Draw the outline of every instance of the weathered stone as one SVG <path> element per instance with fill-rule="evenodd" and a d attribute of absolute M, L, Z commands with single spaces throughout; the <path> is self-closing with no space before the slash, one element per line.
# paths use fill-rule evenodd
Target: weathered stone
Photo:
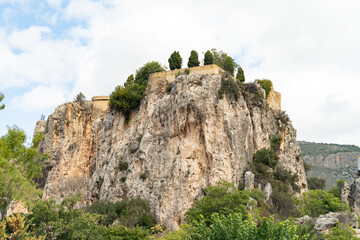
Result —
<path fill-rule="evenodd" d="M 337 222 L 342 222 L 340 223 L 346 224 L 353 228 L 356 228 L 357 226 L 358 219 L 357 215 L 353 213 L 339 212 L 335 213 L 331 212 L 324 215 L 319 216 L 316 220 L 314 229 L 318 231 L 323 231 L 331 228 L 335 226 Z"/>
<path fill-rule="evenodd" d="M 360 215 L 360 177 L 358 177 L 351 186 L 350 188 L 350 192 L 349 197 L 348 199 L 351 210 L 353 212 L 358 215 Z"/>
<path fill-rule="evenodd" d="M 272 193 L 272 187 L 270 183 L 267 183 L 264 188 L 263 192 L 265 196 L 265 200 L 268 201 L 269 201 Z"/>
<path fill-rule="evenodd" d="M 341 189 L 341 200 L 347 204 L 348 206 L 349 204 L 350 188 L 349 184 L 345 181 Z"/>
<path fill-rule="evenodd" d="M 298 184 L 303 192 L 308 188 L 302 160 L 295 160 L 301 152 L 296 142 L 296 130 L 289 124 L 281 129 L 275 111 L 268 107 L 264 99 L 256 99 L 253 95 L 241 93 L 237 101 L 229 99 L 225 94 L 221 100 L 218 96 L 222 76 L 216 72 L 215 66 L 211 73 L 190 70 L 190 75 L 181 75 L 174 79 L 169 75 L 173 89 L 170 94 L 166 92 L 166 82 L 164 77 L 167 73 L 159 73 L 150 76 L 147 93 L 138 110 L 131 113 L 130 121 L 126 122 L 124 116 L 120 113 L 97 107 L 95 112 L 93 103 L 86 100 L 82 106 L 74 102 L 61 105 L 49 116 L 44 134 L 45 138 L 40 147 L 40 152 L 49 152 L 52 157 L 45 162 L 43 172 L 44 198 L 54 198 L 59 202 L 65 198 L 81 193 L 83 198 L 82 205 L 90 204 L 97 199 L 115 201 L 127 198 L 139 197 L 147 200 L 159 223 L 171 229 L 176 229 L 183 221 L 186 210 L 200 197 L 199 189 L 215 184 L 220 180 L 238 183 L 243 179 L 244 173 L 252 161 L 254 152 L 264 147 L 269 148 L 271 136 L 280 135 L 283 139 L 279 152 L 279 165 L 299 176 Z M 120 170 L 119 165 L 120 161 L 128 164 L 127 170 Z"/>
<path fill-rule="evenodd" d="M 246 189 L 250 189 L 250 190 L 254 188 L 254 183 L 255 175 L 250 171 L 246 171 L 244 175 L 245 183 L 244 182 L 245 188 Z"/>
<path fill-rule="evenodd" d="M 299 224 L 313 224 L 315 223 L 315 219 L 314 219 L 311 217 L 307 215 L 303 215 L 305 216 L 295 219 L 295 222 Z"/>

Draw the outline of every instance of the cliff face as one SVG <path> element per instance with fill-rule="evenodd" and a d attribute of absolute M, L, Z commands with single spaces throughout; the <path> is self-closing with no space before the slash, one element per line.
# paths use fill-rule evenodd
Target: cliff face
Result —
<path fill-rule="evenodd" d="M 148 200 L 157 219 L 161 224 L 173 229 L 183 222 L 183 214 L 202 193 L 202 189 L 221 180 L 229 181 L 238 184 L 243 181 L 244 173 L 248 168 L 254 153 L 264 147 L 270 147 L 270 137 L 280 135 L 284 138 L 281 144 L 279 165 L 299 175 L 298 184 L 303 192 L 307 185 L 299 147 L 296 141 L 296 130 L 289 124 L 285 126 L 277 117 L 277 111 L 271 109 L 264 100 L 254 100 L 251 94 L 244 96 L 242 93 L 237 101 L 218 97 L 218 91 L 221 85 L 221 74 L 198 74 L 192 71 L 189 75 L 180 75 L 171 82 L 172 88 L 170 92 L 166 92 L 166 81 L 161 79 L 161 74 L 149 79 L 147 96 L 143 99 L 139 111 L 133 112 L 128 124 L 120 113 L 102 108 L 96 108 L 95 102 L 69 103 L 59 106 L 49 118 L 44 132 L 45 138 L 40 147 L 40 152 L 49 152 L 53 157 L 44 164 L 44 198 L 53 198 L 58 201 L 78 193 L 82 194 L 84 202 L 88 204 L 98 199 L 116 201 L 125 198 L 139 197 Z"/>
<path fill-rule="evenodd" d="M 301 141 L 297 143 L 299 143 L 303 157 L 304 161 L 311 165 L 313 167 L 307 172 L 308 177 L 315 177 L 322 178 L 326 180 L 326 188 L 328 189 L 336 185 L 336 181 L 342 179 L 349 183 L 353 183 L 357 176 L 357 160 L 360 156 L 360 148 L 352 145 L 325 144 L 321 143 L 313 143 Z"/>

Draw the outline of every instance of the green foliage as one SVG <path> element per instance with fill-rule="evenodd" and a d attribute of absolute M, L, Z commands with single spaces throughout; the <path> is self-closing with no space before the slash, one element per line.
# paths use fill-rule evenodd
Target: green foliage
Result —
<path fill-rule="evenodd" d="M 33 233 L 28 230 L 29 226 L 30 225 L 25 222 L 25 216 L 18 214 L 19 215 L 14 215 L 7 217 L 6 216 L 6 221 L 1 221 L 0 224 L 0 239 L 17 239 L 36 240 L 45 240 L 45 235 L 37 237 Z"/>
<path fill-rule="evenodd" d="M 131 111 L 137 108 L 140 104 L 142 99 L 145 97 L 148 78 L 151 73 L 160 72 L 165 70 L 160 63 L 154 61 L 147 63 L 136 71 L 136 75 L 134 80 L 133 74 L 129 76 L 124 86 L 117 86 L 110 96 L 110 107 L 121 112 L 124 116 L 127 122 L 129 120 Z"/>
<path fill-rule="evenodd" d="M 128 163 L 123 161 L 120 161 L 119 163 L 119 167 L 120 171 L 127 171 L 128 167 Z"/>
<path fill-rule="evenodd" d="M 182 63 L 182 59 L 179 52 L 175 51 L 174 51 L 171 55 L 169 59 L 168 60 L 170 69 L 173 70 L 177 69 L 181 69 Z"/>
<path fill-rule="evenodd" d="M 204 65 L 208 65 L 213 64 L 213 56 L 211 52 L 210 51 L 206 51 L 205 53 L 204 60 Z"/>
<path fill-rule="evenodd" d="M 40 176 L 43 160 L 49 156 L 47 154 L 39 155 L 37 149 L 38 142 L 44 137 L 41 134 L 34 138 L 32 146 L 28 148 L 24 146 L 26 139 L 25 133 L 17 127 L 8 128 L 8 133 L 0 138 L 0 199 L 3 199 L 0 203 L 0 208 L 5 213 L 7 205 L 13 200 L 17 200 L 21 199 L 27 203 L 33 202 L 41 196 L 42 191 L 36 188 L 37 184 L 34 182 L 34 178 Z"/>
<path fill-rule="evenodd" d="M 325 235 L 323 235 L 324 239 L 329 240 L 355 240 L 357 239 L 355 230 L 350 227 L 350 226 L 342 224 L 337 224 L 335 227 L 331 228 L 329 233 Z"/>
<path fill-rule="evenodd" d="M 134 227 L 138 225 L 145 228 L 149 229 L 155 225 L 154 217 L 150 210 L 148 202 L 139 198 L 129 199 L 124 199 L 123 201 L 115 202 L 114 203 L 100 200 L 96 201 L 90 206 L 85 210 L 90 213 L 105 215 L 101 222 L 102 224 L 107 226 L 113 224 L 116 219 L 119 225 L 123 225 L 127 227 Z"/>
<path fill-rule="evenodd" d="M 244 218 L 246 217 L 246 205 L 249 201 L 249 194 L 243 191 L 237 190 L 233 184 L 222 181 L 213 186 L 210 186 L 205 189 L 206 196 L 201 199 L 196 201 L 193 205 L 185 214 L 185 218 L 186 222 L 190 223 L 196 220 L 200 220 L 201 216 L 203 217 L 206 224 L 209 225 L 212 221 L 210 216 L 214 213 L 218 213 L 226 216 L 232 213 L 241 213 Z"/>
<path fill-rule="evenodd" d="M 221 68 L 225 70 L 230 72 L 233 76 L 234 69 L 238 67 L 238 65 L 233 58 L 229 57 L 225 52 L 216 50 L 214 47 L 211 51 L 213 58 L 213 63 L 217 65 Z"/>
<path fill-rule="evenodd" d="M 126 240 L 139 240 L 148 239 L 149 232 L 140 227 L 130 228 L 125 227 L 120 225 L 116 225 L 108 228 L 105 227 L 105 232 L 102 239 L 107 239 Z"/>
<path fill-rule="evenodd" d="M 328 155 L 337 153 L 342 152 L 354 152 L 359 153 L 360 151 L 360 147 L 353 145 L 343 145 L 337 144 L 317 143 L 300 141 L 298 142 L 301 148 L 302 153 L 304 156 L 311 155 Z"/>
<path fill-rule="evenodd" d="M 139 134 L 136 140 L 140 143 L 142 139 L 143 135 L 144 134 Z"/>
<path fill-rule="evenodd" d="M 173 86 L 171 84 L 167 84 L 166 88 L 166 92 L 169 93 L 171 92 Z"/>
<path fill-rule="evenodd" d="M 165 70 L 165 67 L 160 64 L 159 62 L 155 61 L 150 61 L 152 62 L 148 62 L 145 64 L 140 68 L 136 70 L 136 76 L 135 74 L 134 84 L 138 84 L 145 87 L 146 88 L 148 81 L 149 75 L 153 73 L 166 71 Z M 127 81 L 130 81 L 129 84 L 130 86 L 131 75 L 130 76 Z"/>
<path fill-rule="evenodd" d="M 186 75 L 189 75 L 190 73 L 190 69 L 185 69 L 184 71 Z"/>
<path fill-rule="evenodd" d="M 194 50 L 192 50 L 188 61 L 188 67 L 195 67 L 200 65 L 200 63 L 198 57 L 198 53 Z"/>
<path fill-rule="evenodd" d="M 271 139 L 271 149 L 276 152 L 278 152 L 280 149 L 281 143 L 283 139 L 282 136 L 278 135 L 274 136 Z"/>
<path fill-rule="evenodd" d="M 260 163 L 272 168 L 273 168 L 277 165 L 278 161 L 278 158 L 276 154 L 272 149 L 262 148 L 255 153 L 253 157 L 255 163 Z"/>
<path fill-rule="evenodd" d="M 344 210 L 350 211 L 349 206 L 344 203 L 339 199 L 332 194 L 320 189 L 315 190 L 310 190 L 304 193 L 302 197 L 299 199 L 299 203 L 300 210 L 303 215 L 308 215 L 314 217 L 331 212 L 346 211 Z"/>
<path fill-rule="evenodd" d="M 296 203 L 293 198 L 288 192 L 286 189 L 281 189 L 285 187 L 287 188 L 288 185 L 283 184 L 279 181 L 277 181 L 277 183 L 282 185 L 275 187 L 273 192 L 271 196 L 272 204 L 273 202 L 272 209 L 272 213 L 277 213 L 280 217 L 285 218 L 289 218 L 289 217 L 298 215 L 298 213 L 296 207 Z"/>
<path fill-rule="evenodd" d="M 4 96 L 0 91 L 0 110 L 1 110 L 5 108 L 5 104 L 1 104 L 2 100 L 3 102 Z"/>
<path fill-rule="evenodd" d="M 251 218 L 244 220 L 241 214 L 237 213 L 233 214 L 229 214 L 227 217 L 223 215 L 215 214 L 212 217 L 212 223 L 209 228 L 204 218 L 193 222 L 194 227 L 188 234 L 188 240 L 201 240 L 205 239 L 212 240 L 221 240 L 244 239 L 261 240 L 265 239 L 274 240 L 281 240 L 300 239 L 297 234 L 297 229 L 296 225 L 287 220 L 282 222 L 275 223 L 274 218 L 263 218 L 259 224 Z M 300 238 L 305 239 L 307 238 Z"/>
<path fill-rule="evenodd" d="M 188 232 L 189 228 L 192 228 L 188 225 L 180 225 L 180 229 L 176 231 L 165 232 L 165 236 L 161 237 L 160 240 L 186 240 L 187 238 L 186 239 Z"/>
<path fill-rule="evenodd" d="M 145 172 L 141 174 L 140 177 L 141 180 L 145 181 L 147 177 L 147 173 Z"/>
<path fill-rule="evenodd" d="M 310 225 L 304 224 L 300 225 L 298 225 L 296 229 L 296 233 L 299 237 L 299 239 L 304 240 L 313 240 L 317 239 L 317 235 L 316 237 L 317 231 L 313 229 L 315 225 L 313 224 Z"/>
<path fill-rule="evenodd" d="M 273 85 L 272 84 L 271 80 L 264 79 L 262 80 L 256 80 L 256 82 L 260 84 L 261 87 L 265 90 L 266 94 L 266 98 L 267 98 L 270 92 Z"/>
<path fill-rule="evenodd" d="M 336 182 L 336 186 L 332 187 L 328 192 L 332 194 L 339 199 L 341 199 L 341 190 L 343 187 L 345 181 L 341 179 Z"/>
<path fill-rule="evenodd" d="M 287 113 L 285 112 L 287 111 L 279 111 L 279 113 L 277 115 L 277 119 L 281 121 L 283 124 L 287 125 L 290 121 L 290 119 Z"/>
<path fill-rule="evenodd" d="M 312 166 L 304 161 L 304 168 L 305 172 L 307 172 L 311 170 Z"/>
<path fill-rule="evenodd" d="M 225 58 L 223 69 L 228 72 L 233 76 L 234 74 L 234 67 L 233 60 L 232 58 L 228 56 L 228 57 Z"/>
<path fill-rule="evenodd" d="M 315 177 L 310 177 L 307 179 L 308 185 L 309 190 L 313 190 L 320 189 L 324 190 L 325 188 L 325 179 L 323 179 Z"/>
<path fill-rule="evenodd" d="M 85 95 L 81 92 L 79 92 L 74 99 L 74 102 L 80 102 L 80 103 L 86 100 L 86 99 Z"/>
<path fill-rule="evenodd" d="M 229 99 L 232 99 L 237 101 L 240 96 L 240 87 L 238 83 L 236 82 L 230 77 L 226 75 L 223 75 L 221 79 L 221 86 L 218 92 L 219 96 L 219 98 L 223 98 L 224 93 L 225 94 L 227 95 Z"/>
<path fill-rule="evenodd" d="M 245 78 L 243 69 L 239 66 L 237 70 L 236 80 L 237 79 L 238 79 L 240 83 L 244 83 L 245 82 Z"/>

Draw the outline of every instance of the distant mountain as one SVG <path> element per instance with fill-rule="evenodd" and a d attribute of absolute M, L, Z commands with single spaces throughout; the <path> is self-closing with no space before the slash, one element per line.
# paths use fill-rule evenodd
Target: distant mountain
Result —
<path fill-rule="evenodd" d="M 336 184 L 336 180 L 343 179 L 351 185 L 355 179 L 357 175 L 357 160 L 360 156 L 360 147 L 353 145 L 345 145 L 333 144 L 317 143 L 301 141 L 298 141 L 302 154 L 304 161 L 312 166 L 312 168 L 307 174 L 308 177 L 315 177 L 322 178 L 326 180 L 326 188 L 328 189 Z"/>

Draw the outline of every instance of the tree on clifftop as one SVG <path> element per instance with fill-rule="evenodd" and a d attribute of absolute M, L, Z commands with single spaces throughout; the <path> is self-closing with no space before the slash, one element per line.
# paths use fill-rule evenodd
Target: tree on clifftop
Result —
<path fill-rule="evenodd" d="M 4 106 L 6 105 L 2 104 L 1 103 L 4 98 L 4 96 L 1 92 L 0 95 L 0 110 L 4 109 L 6 107 Z"/>
<path fill-rule="evenodd" d="M 213 56 L 211 52 L 209 51 L 208 50 L 205 54 L 204 63 L 204 65 L 208 65 L 213 64 Z"/>
<path fill-rule="evenodd" d="M 170 69 L 173 70 L 177 69 L 181 69 L 182 63 L 182 59 L 179 53 L 180 52 L 174 51 L 171 55 L 169 59 L 168 60 Z"/>
<path fill-rule="evenodd" d="M 229 57 L 226 57 L 223 63 L 223 68 L 224 70 L 229 72 L 232 75 L 234 75 L 234 67 L 233 60 L 232 58 L 228 56 Z"/>
<path fill-rule="evenodd" d="M 239 66 L 237 70 L 237 73 L 236 78 L 241 82 L 239 83 L 243 83 L 245 82 L 245 78 L 243 69 Z"/>
<path fill-rule="evenodd" d="M 188 67 L 195 67 L 200 65 L 200 63 L 198 57 L 198 53 L 194 50 L 192 50 L 190 55 L 188 63 Z"/>

